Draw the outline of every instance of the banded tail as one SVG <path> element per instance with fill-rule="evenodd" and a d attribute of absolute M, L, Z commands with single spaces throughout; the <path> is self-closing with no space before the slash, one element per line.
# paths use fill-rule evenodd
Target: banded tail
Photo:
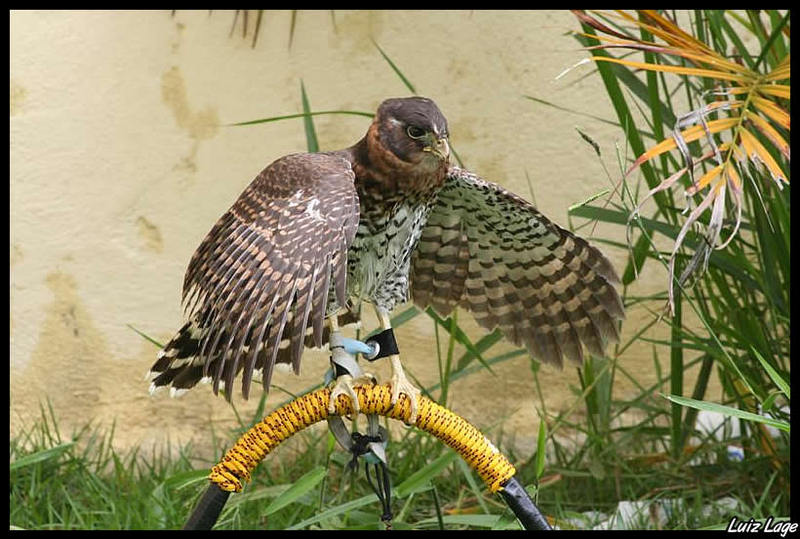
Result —
<path fill-rule="evenodd" d="M 171 397 L 180 396 L 201 382 L 206 383 L 212 382 L 216 376 L 224 379 L 227 373 L 223 370 L 230 365 L 234 362 L 224 362 L 218 348 L 214 354 L 206 354 L 210 357 L 207 362 L 201 355 L 203 339 L 209 331 L 201 326 L 202 319 L 199 313 L 181 327 L 174 337 L 160 351 L 146 378 L 151 380 L 150 393 L 153 394 L 162 389 L 169 388 Z M 272 373 L 270 368 L 265 382 L 263 368 L 266 356 L 264 349 L 266 339 L 258 343 L 258 355 L 252 377 L 263 382 L 265 391 L 268 389 Z M 291 336 L 287 335 L 280 343 L 276 359 L 277 364 L 292 365 L 291 346 Z M 339 327 L 350 326 L 361 322 L 356 314 L 348 310 L 338 316 Z M 313 328 L 310 324 L 306 331 L 304 342 L 305 348 L 316 348 L 313 337 Z M 327 324 L 323 330 L 322 346 L 328 343 L 330 330 Z M 248 335 L 241 354 L 245 357 L 249 352 L 251 335 Z M 234 376 L 238 376 L 244 366 L 243 362 L 238 362 L 238 367 Z M 226 358 L 230 358 L 233 350 L 229 348 L 226 353 Z M 289 312 L 287 324 L 291 323 L 293 313 Z M 224 332 L 220 341 L 224 343 L 228 337 Z M 299 365 L 295 365 L 294 372 L 299 375 Z M 243 393 L 246 400 L 248 393 Z M 230 400 L 230 394 L 225 396 Z"/>

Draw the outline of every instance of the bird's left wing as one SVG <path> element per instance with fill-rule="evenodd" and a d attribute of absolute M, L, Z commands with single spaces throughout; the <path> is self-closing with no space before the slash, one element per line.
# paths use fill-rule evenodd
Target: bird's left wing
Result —
<path fill-rule="evenodd" d="M 340 156 L 317 153 L 290 155 L 277 160 L 261 172 L 211 230 L 193 255 L 185 276 L 183 294 L 190 319 L 160 354 L 151 371 L 155 376 L 153 387 L 169 386 L 178 390 L 191 387 L 204 376 L 213 379 L 215 394 L 223 382 L 228 399 L 232 394 L 234 378 L 242 371 L 242 390 L 246 399 L 253 374 L 260 374 L 266 391 L 276 361 L 280 360 L 281 342 L 290 347 L 283 359 L 290 359 L 297 373 L 308 326 L 312 327 L 315 345 L 322 344 L 329 288 L 333 289 L 340 306 L 345 303 L 347 251 L 355 235 L 359 217 L 359 204 L 350 163 Z"/>
<path fill-rule="evenodd" d="M 411 277 L 412 300 L 423 309 L 429 305 L 445 317 L 458 305 L 472 312 L 479 324 L 490 331 L 498 327 L 507 339 L 518 345 L 525 345 L 534 357 L 548 363 L 563 366 L 563 357 L 579 362 L 583 360 L 582 342 L 593 354 L 602 355 L 607 340 L 618 340 L 617 321 L 625 316 L 622 303 L 613 285 L 618 279 L 611 264 L 602 254 L 583 239 L 551 222 L 526 201 L 496 185 L 457 167 L 451 167 L 446 182 L 430 215 L 414 255 Z"/>

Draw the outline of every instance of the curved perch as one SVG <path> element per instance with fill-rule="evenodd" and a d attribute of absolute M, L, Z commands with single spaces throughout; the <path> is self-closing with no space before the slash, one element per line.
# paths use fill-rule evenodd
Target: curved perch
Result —
<path fill-rule="evenodd" d="M 244 483 L 250 480 L 252 472 L 262 459 L 285 440 L 306 427 L 328 418 L 330 389 L 324 388 L 302 396 L 274 411 L 245 433 L 212 469 L 209 478 L 212 483 L 187 523 L 185 529 L 209 529 L 214 524 L 230 493 L 241 491 Z M 414 426 L 435 436 L 457 452 L 476 471 L 492 492 L 500 492 L 526 528 L 550 529 L 547 522 L 514 477 L 515 468 L 479 430 L 461 417 L 421 395 L 418 400 L 418 415 Z M 390 405 L 391 391 L 390 385 L 356 386 L 361 413 L 381 415 L 406 422 L 410 416 L 410 401 L 402 393 L 395 406 Z M 336 415 L 353 414 L 353 408 L 349 398 L 340 394 L 335 404 Z"/>

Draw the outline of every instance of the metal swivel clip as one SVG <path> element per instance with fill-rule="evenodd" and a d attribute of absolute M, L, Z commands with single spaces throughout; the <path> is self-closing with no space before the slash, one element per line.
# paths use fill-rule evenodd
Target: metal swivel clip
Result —
<path fill-rule="evenodd" d="M 350 433 L 341 416 L 329 415 L 327 420 L 330 430 L 340 446 L 353 456 L 349 466 L 352 472 L 358 468 L 358 458 L 363 457 L 365 474 L 370 485 L 378 497 L 383 509 L 381 519 L 387 527 L 391 528 L 391 485 L 386 454 L 388 435 L 386 429 L 380 426 L 377 414 L 367 414 L 368 425 L 366 434 L 362 434 L 356 428 Z M 343 337 L 339 332 L 333 332 L 330 337 L 331 361 L 331 369 L 326 373 L 325 384 L 342 375 L 348 375 L 355 379 L 364 376 L 354 354 L 361 353 L 369 362 L 382 357 L 380 340 L 369 340 L 365 342 Z M 375 476 L 374 483 L 370 473 L 371 467 Z M 391 340 L 395 341 L 392 333 Z M 390 351 L 392 346 L 387 347 Z M 396 343 L 394 347 L 396 354 Z"/>

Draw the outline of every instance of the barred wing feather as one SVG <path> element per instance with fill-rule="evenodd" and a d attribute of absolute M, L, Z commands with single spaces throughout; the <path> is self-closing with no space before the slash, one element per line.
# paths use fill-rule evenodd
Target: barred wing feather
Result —
<path fill-rule="evenodd" d="M 354 237 L 359 217 L 359 205 L 354 183 L 355 177 L 348 160 L 329 154 L 293 154 L 280 159 L 262 171 L 214 226 L 193 255 L 184 279 L 183 297 L 189 320 L 161 352 L 150 373 L 155 376 L 152 387 L 169 386 L 179 390 L 190 388 L 203 378 L 211 378 L 215 394 L 223 382 L 227 399 L 231 399 L 235 376 L 242 372 L 242 393 L 247 398 L 254 373 L 260 374 L 266 391 L 276 361 L 289 361 L 298 373 L 303 346 L 309 339 L 319 347 L 323 341 L 323 322 L 327 313 L 329 289 L 333 288 L 338 305 L 345 305 L 347 251 Z"/>
<path fill-rule="evenodd" d="M 583 361 L 583 344 L 592 354 L 602 355 L 607 340 L 618 340 L 617 320 L 624 318 L 623 305 L 613 285 L 619 281 L 610 262 L 583 239 L 553 223 L 522 198 L 463 169 L 451 167 L 444 187 L 422 233 L 412 265 L 411 290 L 413 301 L 423 309 L 430 305 L 443 316 L 448 316 L 457 305 L 472 312 L 478 323 L 488 330 L 499 328 L 505 337 L 518 345 L 524 345 L 535 358 L 562 367 L 564 357 L 577 362 Z"/>

